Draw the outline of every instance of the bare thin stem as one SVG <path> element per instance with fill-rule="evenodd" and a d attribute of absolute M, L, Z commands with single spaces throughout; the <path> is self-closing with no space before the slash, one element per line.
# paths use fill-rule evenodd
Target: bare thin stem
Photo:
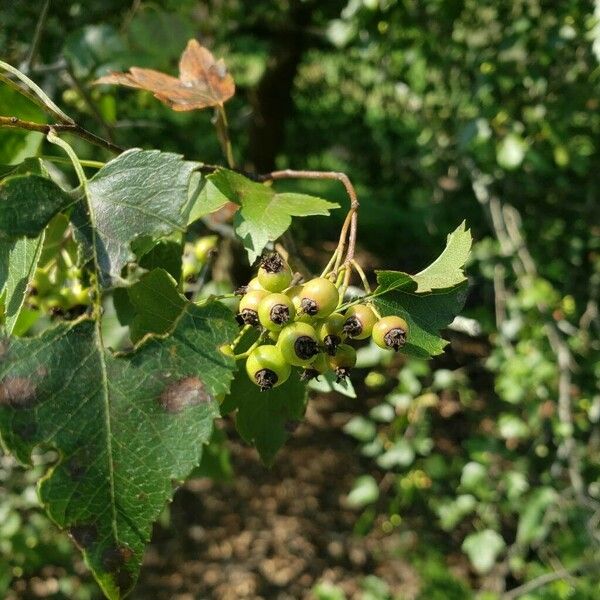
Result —
<path fill-rule="evenodd" d="M 32 68 L 39 45 L 41 37 L 47 18 L 50 0 L 45 0 L 37 22 L 30 48 L 29 53 L 25 62 L 24 69 L 26 72 L 30 72 Z"/>
<path fill-rule="evenodd" d="M 37 158 L 60 164 L 72 164 L 70 160 L 60 157 L 56 156 L 44 155 L 38 155 Z M 106 163 L 100 161 L 86 160 L 80 159 L 79 162 L 84 167 L 99 169 L 103 167 Z"/>
<path fill-rule="evenodd" d="M 357 212 L 359 207 L 359 203 L 355 189 L 347 175 L 341 172 L 327 171 L 293 170 L 287 169 L 257 176 L 255 180 L 262 181 L 271 181 L 285 179 L 293 179 L 337 180 L 343 184 L 350 200 L 350 208 L 342 229 L 338 246 L 338 254 L 333 272 L 337 271 L 342 263 L 349 265 L 354 256 L 357 233 Z M 345 259 L 343 254 L 346 249 L 346 240 L 349 228 L 350 233 L 347 245 L 347 249 Z"/>
<path fill-rule="evenodd" d="M 47 135 L 51 130 L 57 133 L 66 132 L 75 135 L 95 145 L 106 149 L 117 154 L 123 152 L 124 149 L 113 143 L 92 133 L 75 123 L 67 123 L 45 124 L 28 121 L 23 120 L 13 116 L 0 116 L 0 127 L 15 128 L 39 132 Z"/>
<path fill-rule="evenodd" d="M 369 295 L 372 291 L 365 273 L 359 263 L 355 260 L 351 258 L 351 263 L 354 268 L 357 272 L 363 284 L 365 290 Z"/>
<path fill-rule="evenodd" d="M 229 128 L 228 121 L 225 109 L 223 105 L 219 105 L 216 109 L 216 113 L 214 122 L 217 130 L 217 134 L 229 167 L 235 169 L 236 165 L 231 142 L 229 135 Z"/>
<path fill-rule="evenodd" d="M 81 96 L 81 97 L 92 113 L 104 131 L 109 141 L 112 143 L 113 139 L 113 133 L 111 127 L 105 119 L 96 105 L 89 93 L 85 88 L 70 66 L 66 66 L 66 71 L 74 86 Z"/>
<path fill-rule="evenodd" d="M 74 121 L 60 109 L 38 85 L 20 71 L 11 65 L 5 62 L 0 60 L 0 69 L 7 71 L 18 79 L 27 86 L 28 90 L 37 96 L 36 103 L 42 107 L 47 112 L 55 116 L 59 122 L 74 125 Z M 16 86 L 13 81 L 13 87 L 19 92 L 24 93 L 22 87 Z M 11 81 L 7 78 L 3 77 L 3 81 Z M 25 93 L 25 95 L 31 98 L 30 93 Z"/>

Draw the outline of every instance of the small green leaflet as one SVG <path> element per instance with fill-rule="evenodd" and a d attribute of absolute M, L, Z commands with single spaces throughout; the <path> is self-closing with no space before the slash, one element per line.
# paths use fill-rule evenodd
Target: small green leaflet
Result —
<path fill-rule="evenodd" d="M 184 231 L 187 223 L 188 188 L 191 175 L 198 164 L 183 160 L 179 155 L 152 150 L 131 149 L 125 152 L 105 165 L 87 184 L 87 207 L 78 211 L 73 218 L 79 234 L 79 240 L 84 243 L 85 255 L 88 260 L 95 251 L 101 271 L 100 278 L 103 285 L 122 285 L 121 269 L 135 257 L 129 244 L 138 236 L 162 237 L 176 231 Z"/>
<path fill-rule="evenodd" d="M 204 214 L 222 207 L 227 199 L 241 206 L 234 219 L 235 231 L 246 249 L 251 263 L 255 261 L 269 242 L 277 239 L 290 227 L 293 216 L 302 217 L 317 215 L 328 216 L 331 210 L 339 207 L 339 205 L 310 195 L 291 193 L 278 193 L 270 187 L 250 180 L 239 174 L 226 169 L 220 169 L 207 177 L 206 191 L 204 198 L 204 210 L 195 206 L 196 212 Z"/>
<path fill-rule="evenodd" d="M 469 256 L 472 244 L 471 231 L 466 229 L 466 224 L 464 220 L 455 231 L 448 235 L 445 249 L 435 261 L 425 269 L 412 278 L 418 283 L 417 293 L 423 293 L 436 290 L 449 288 L 459 284 L 466 280 L 463 268 Z"/>
<path fill-rule="evenodd" d="M 218 347 L 231 341 L 239 330 L 230 311 L 216 301 L 203 307 L 187 304 L 170 336 L 148 339 L 132 353 L 116 355 L 103 349 L 98 323 L 86 318 L 56 326 L 35 338 L 0 338 L 0 431 L 4 445 L 22 462 L 29 463 L 33 449 L 39 446 L 55 448 L 60 458 L 39 485 L 40 500 L 52 519 L 71 534 L 107 597 L 112 600 L 124 597 L 134 586 L 153 523 L 175 491 L 172 482 L 182 480 L 198 465 L 203 445 L 210 439 L 214 418 L 218 416 L 217 396 L 228 393 L 236 363 L 220 352 Z"/>
<path fill-rule="evenodd" d="M 440 335 L 440 330 L 449 325 L 462 308 L 466 299 L 467 283 L 463 268 L 469 254 L 472 240 L 470 232 L 463 222 L 448 238 L 446 248 L 431 265 L 415 276 L 393 271 L 377 271 L 378 286 L 372 295 L 374 304 L 383 316 L 392 315 L 400 315 L 408 321 L 410 330 L 407 343 L 403 350 L 407 354 L 422 358 L 429 358 L 441 353 L 447 343 Z"/>
<path fill-rule="evenodd" d="M 225 398 L 221 407 L 221 414 L 225 415 L 237 409 L 236 418 L 236 427 L 242 438 L 247 442 L 255 445 L 264 464 L 271 465 L 277 452 L 287 439 L 290 433 L 304 414 L 306 402 L 306 386 L 300 381 L 298 373 L 294 371 L 285 383 L 269 391 L 261 392 L 257 386 L 249 380 L 244 368 L 240 367 L 231 388 L 230 394 Z"/>
<path fill-rule="evenodd" d="M 24 236 L 33 238 L 38 236 L 51 219 L 59 212 L 73 202 L 71 198 L 52 181 L 37 174 L 17 175 L 4 179 L 0 185 L 0 239 L 14 239 Z"/>

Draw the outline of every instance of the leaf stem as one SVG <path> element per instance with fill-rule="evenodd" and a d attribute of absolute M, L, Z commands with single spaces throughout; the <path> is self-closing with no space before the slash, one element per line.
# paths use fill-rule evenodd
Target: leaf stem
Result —
<path fill-rule="evenodd" d="M 361 279 L 365 290 L 370 295 L 372 291 L 366 275 L 364 271 L 360 265 L 355 259 L 351 259 L 351 263 L 353 267 L 356 271 Z"/>
<path fill-rule="evenodd" d="M 91 222 L 94 269 L 95 271 L 93 279 L 94 296 L 93 300 L 94 310 L 94 317 L 96 321 L 99 340 L 102 344 L 101 333 L 101 329 L 99 324 L 102 314 L 102 297 L 99 280 L 100 268 L 96 246 L 96 230 L 92 208 L 89 203 L 89 195 L 88 182 L 82 165 L 72 147 L 65 141 L 60 138 L 51 127 L 47 137 L 48 141 L 62 148 L 69 158 L 77 175 L 86 200 Z"/>
<path fill-rule="evenodd" d="M 242 353 L 235 355 L 235 353 L 233 357 L 236 361 L 238 360 L 242 360 L 248 357 L 254 349 L 258 347 L 262 343 L 266 337 L 266 333 L 263 332 L 259 337 L 247 350 Z"/>
<path fill-rule="evenodd" d="M 60 157 L 47 155 L 39 155 L 37 158 L 60 164 L 71 164 L 71 160 Z M 79 163 L 84 167 L 99 169 L 103 167 L 106 163 L 101 161 L 85 160 L 79 159 Z"/>
<path fill-rule="evenodd" d="M 39 100 L 37 102 L 45 111 L 50 113 L 62 123 L 65 124 L 75 125 L 75 122 L 59 108 L 39 86 L 23 73 L 11 65 L 5 62 L 0 60 L 0 69 L 7 71 L 16 77 L 27 86 L 28 89 L 32 91 Z M 16 90 L 21 91 L 20 87 L 12 85 Z M 7 78 L 3 77 L 2 79 L 7 82 Z"/>
<path fill-rule="evenodd" d="M 75 123 L 66 123 L 44 124 L 23 120 L 14 116 L 0 116 L 0 127 L 16 128 L 43 133 L 47 135 L 50 131 L 71 133 L 95 145 L 108 150 L 116 154 L 123 152 L 123 148 L 87 130 Z"/>
<path fill-rule="evenodd" d="M 217 134 L 229 167 L 233 169 L 236 167 L 231 141 L 229 134 L 229 128 L 227 116 L 225 109 L 223 105 L 218 105 L 216 108 L 216 113 L 214 122 L 217 130 Z"/>
<path fill-rule="evenodd" d="M 252 327 L 252 325 L 244 325 L 236 337 L 229 346 L 233 352 L 246 334 Z"/>

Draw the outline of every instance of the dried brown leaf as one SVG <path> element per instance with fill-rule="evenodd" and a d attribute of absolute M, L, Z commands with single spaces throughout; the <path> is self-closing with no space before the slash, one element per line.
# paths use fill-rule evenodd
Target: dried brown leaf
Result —
<path fill-rule="evenodd" d="M 179 63 L 179 79 L 152 69 L 133 67 L 126 73 L 114 72 L 95 81 L 94 84 L 115 84 L 150 91 L 158 99 L 175 111 L 186 111 L 216 106 L 222 106 L 235 92 L 234 80 L 227 70 L 223 60 L 216 60 L 210 51 L 192 38 L 182 54 Z"/>

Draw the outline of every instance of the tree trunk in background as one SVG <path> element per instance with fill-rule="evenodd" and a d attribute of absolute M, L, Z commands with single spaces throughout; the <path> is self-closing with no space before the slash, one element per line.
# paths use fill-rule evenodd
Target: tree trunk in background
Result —
<path fill-rule="evenodd" d="M 316 4 L 312 2 L 302 2 L 298 0 L 292 2 L 287 17 L 278 31 L 274 33 L 271 53 L 265 72 L 251 98 L 253 110 L 249 151 L 251 166 L 256 172 L 267 172 L 274 169 L 276 157 L 284 144 L 286 120 L 292 109 L 292 94 L 294 82 L 300 63 L 307 46 L 307 27 L 311 22 Z"/>

